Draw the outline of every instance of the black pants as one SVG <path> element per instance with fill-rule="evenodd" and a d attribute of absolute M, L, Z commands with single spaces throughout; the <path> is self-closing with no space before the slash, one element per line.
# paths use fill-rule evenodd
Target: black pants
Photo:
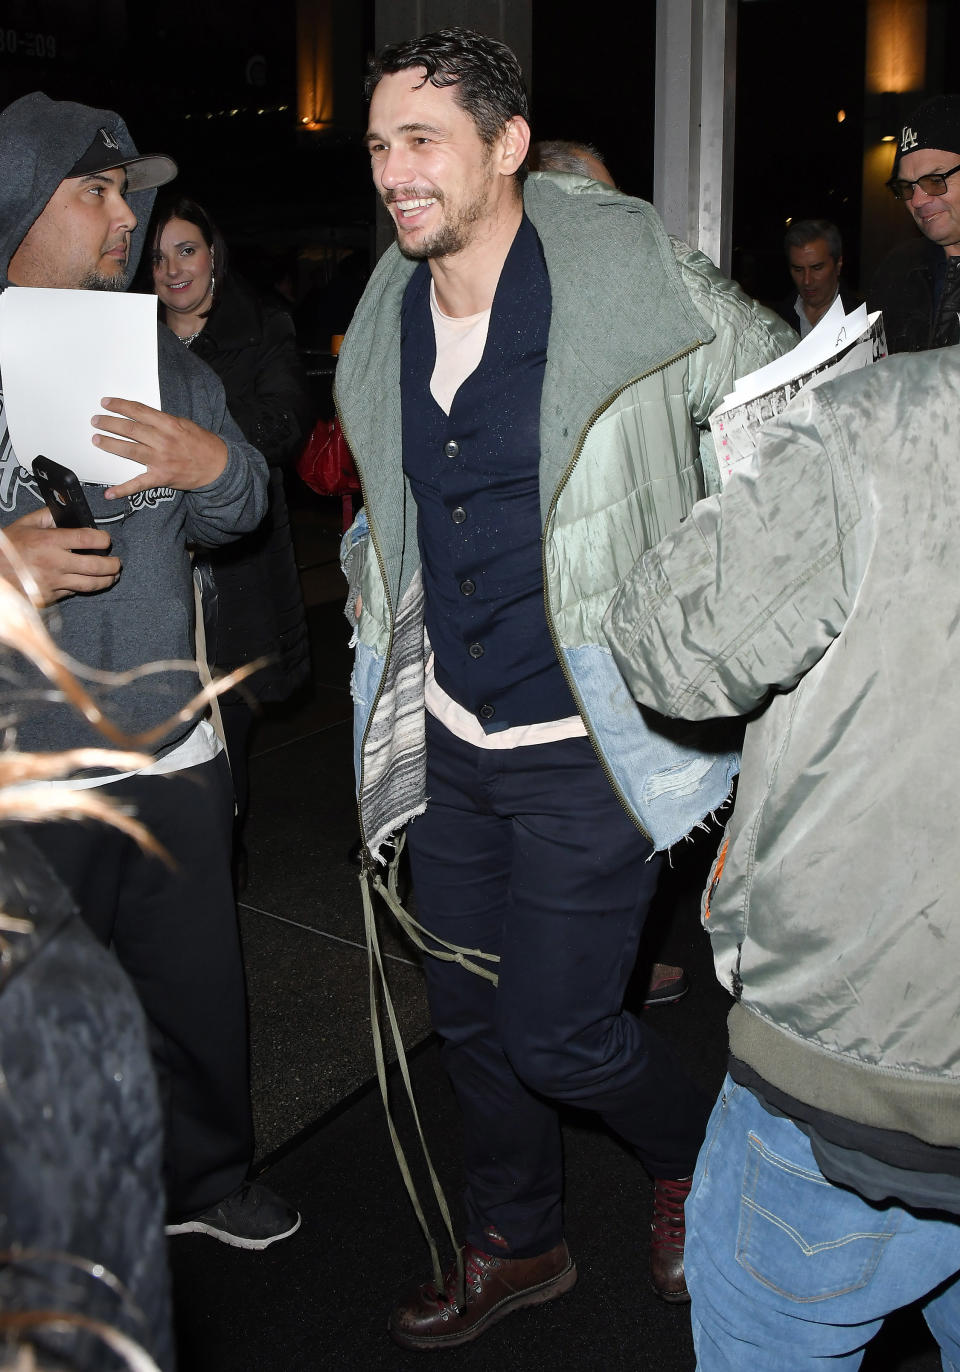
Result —
<path fill-rule="evenodd" d="M 230 868 L 233 793 L 226 759 L 222 753 L 217 759 L 182 772 L 117 781 L 102 793 L 129 806 L 174 859 L 175 870 L 142 851 L 128 836 L 106 826 L 72 823 L 39 825 L 30 835 L 79 905 L 82 915 L 101 942 L 112 947 L 138 994 L 147 1017 L 165 1121 L 165 1172 L 169 1215 L 185 1217 L 219 1201 L 243 1181 L 252 1159 L 253 1137 L 250 1108 L 245 988 Z"/>
<path fill-rule="evenodd" d="M 407 830 L 419 920 L 443 940 L 501 955 L 498 988 L 456 963 L 425 958 L 432 1018 L 463 1116 L 466 1159 L 467 1240 L 483 1249 L 485 1228 L 495 1226 L 517 1257 L 537 1255 L 562 1238 L 562 1154 L 556 1102 L 594 1110 L 631 1145 L 653 1176 L 678 1177 L 692 1174 L 711 1104 L 686 1077 L 666 1043 L 621 1006 L 661 864 L 616 797 L 585 737 L 494 752 L 466 745 L 428 716 L 428 808 Z"/>
<path fill-rule="evenodd" d="M 220 707 L 225 743 L 229 759 L 236 810 L 234 822 L 234 831 L 237 841 L 240 841 L 247 814 L 249 799 L 249 757 L 250 737 L 256 717 L 252 706 L 243 698 L 220 700 Z"/>

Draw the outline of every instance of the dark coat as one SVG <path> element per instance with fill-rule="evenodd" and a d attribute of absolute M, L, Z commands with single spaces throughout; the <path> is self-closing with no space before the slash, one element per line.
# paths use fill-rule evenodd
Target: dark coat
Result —
<path fill-rule="evenodd" d="M 892 250 L 879 266 L 871 284 L 869 302 L 871 310 L 882 309 L 888 350 L 892 353 L 924 350 L 960 343 L 960 260 L 947 257 L 942 248 L 925 238 L 919 238 Z"/>
<path fill-rule="evenodd" d="M 0 1039 L 3 1045 L 3 1089 L 0 1093 L 0 1248 L 6 1256 L 0 1268 L 0 1308 L 6 1313 L 46 1309 L 104 1321 L 143 1345 L 165 1372 L 174 1364 L 164 1232 L 161 1113 L 142 1009 L 116 959 L 95 939 L 21 827 L 6 826 L 0 841 L 0 910 L 19 923 L 0 929 Z M 117 1365 L 101 1341 L 74 1330 L 57 1338 L 32 1331 L 40 1348 L 57 1347 L 56 1364 L 90 1372 Z M 117 1288 L 97 1276 L 94 1264 L 102 1264 L 122 1285 Z M 33 1253 L 22 1261 L 8 1257 L 18 1246 Z"/>
<path fill-rule="evenodd" d="M 309 678 L 310 661 L 307 628 L 283 488 L 282 466 L 296 460 L 315 417 L 299 360 L 292 322 L 287 314 L 261 302 L 241 283 L 230 277 L 192 351 L 210 365 L 224 384 L 229 410 L 246 437 L 262 452 L 270 468 L 270 506 L 258 530 L 226 548 L 203 554 L 216 584 L 215 608 L 205 600 L 209 660 L 221 674 L 266 654 L 273 660 L 250 679 L 247 688 L 260 702 L 282 701 Z"/>

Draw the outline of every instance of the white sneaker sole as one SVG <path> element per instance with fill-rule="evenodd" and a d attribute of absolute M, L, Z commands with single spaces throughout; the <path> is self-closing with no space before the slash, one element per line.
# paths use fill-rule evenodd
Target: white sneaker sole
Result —
<path fill-rule="evenodd" d="M 292 1235 L 301 1227 L 302 1217 L 298 1214 L 295 1224 L 285 1231 L 270 1235 L 263 1238 L 253 1238 L 236 1234 L 198 1219 L 164 1226 L 166 1235 L 171 1236 L 193 1233 L 206 1235 L 231 1246 L 249 1250 L 261 1250 Z"/>

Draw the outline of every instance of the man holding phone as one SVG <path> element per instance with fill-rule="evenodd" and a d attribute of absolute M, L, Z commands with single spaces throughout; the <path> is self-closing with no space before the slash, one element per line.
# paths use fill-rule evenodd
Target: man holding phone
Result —
<path fill-rule="evenodd" d="M 133 809 L 174 860 L 170 866 L 148 857 L 122 834 L 89 825 L 40 825 L 30 832 L 96 934 L 113 948 L 138 991 L 147 1016 L 165 1109 L 168 1233 L 206 1233 L 234 1246 L 259 1249 L 295 1231 L 300 1215 L 247 1177 L 253 1149 L 248 1080 L 245 992 L 230 871 L 232 794 L 226 757 L 208 721 L 178 715 L 198 688 L 193 637 L 194 601 L 189 545 L 218 545 L 257 527 L 265 508 L 266 466 L 228 415 L 221 383 L 161 325 L 158 339 L 161 410 L 120 397 L 102 397 L 90 442 L 110 453 L 127 456 L 131 439 L 144 472 L 111 488 L 83 487 L 96 527 L 57 529 L 29 469 L 35 453 L 13 453 L 0 407 L 0 519 L 10 546 L 7 566 L 29 573 L 44 604 L 58 606 L 50 624 L 59 647 L 86 667 L 109 675 L 96 686 L 105 716 L 155 757 L 141 772 L 88 776 L 61 784 L 107 786 L 112 797 Z M 33 93 L 0 112 L 0 285 L 122 291 L 136 267 L 156 187 L 177 174 L 169 157 L 140 155 L 118 115 Z M 35 682 L 19 680 L 7 712 L 16 711 L 18 746 L 37 753 L 104 744 L 97 729 Z"/>

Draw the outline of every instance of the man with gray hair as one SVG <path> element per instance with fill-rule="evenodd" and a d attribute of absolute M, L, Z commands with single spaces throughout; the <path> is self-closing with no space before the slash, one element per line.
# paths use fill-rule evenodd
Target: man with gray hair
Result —
<path fill-rule="evenodd" d="M 777 312 L 804 338 L 825 314 L 839 294 L 845 310 L 849 311 L 856 304 L 840 289 L 840 277 L 843 265 L 842 242 L 839 230 L 830 220 L 816 218 L 792 221 L 784 239 L 784 248 L 797 293 L 795 297 L 788 297 L 776 305 Z"/>
<path fill-rule="evenodd" d="M 597 182 L 616 189 L 615 181 L 606 166 L 599 150 L 590 143 L 556 139 L 539 141 L 531 145 L 528 160 L 530 171 L 553 172 L 586 176 Z"/>

